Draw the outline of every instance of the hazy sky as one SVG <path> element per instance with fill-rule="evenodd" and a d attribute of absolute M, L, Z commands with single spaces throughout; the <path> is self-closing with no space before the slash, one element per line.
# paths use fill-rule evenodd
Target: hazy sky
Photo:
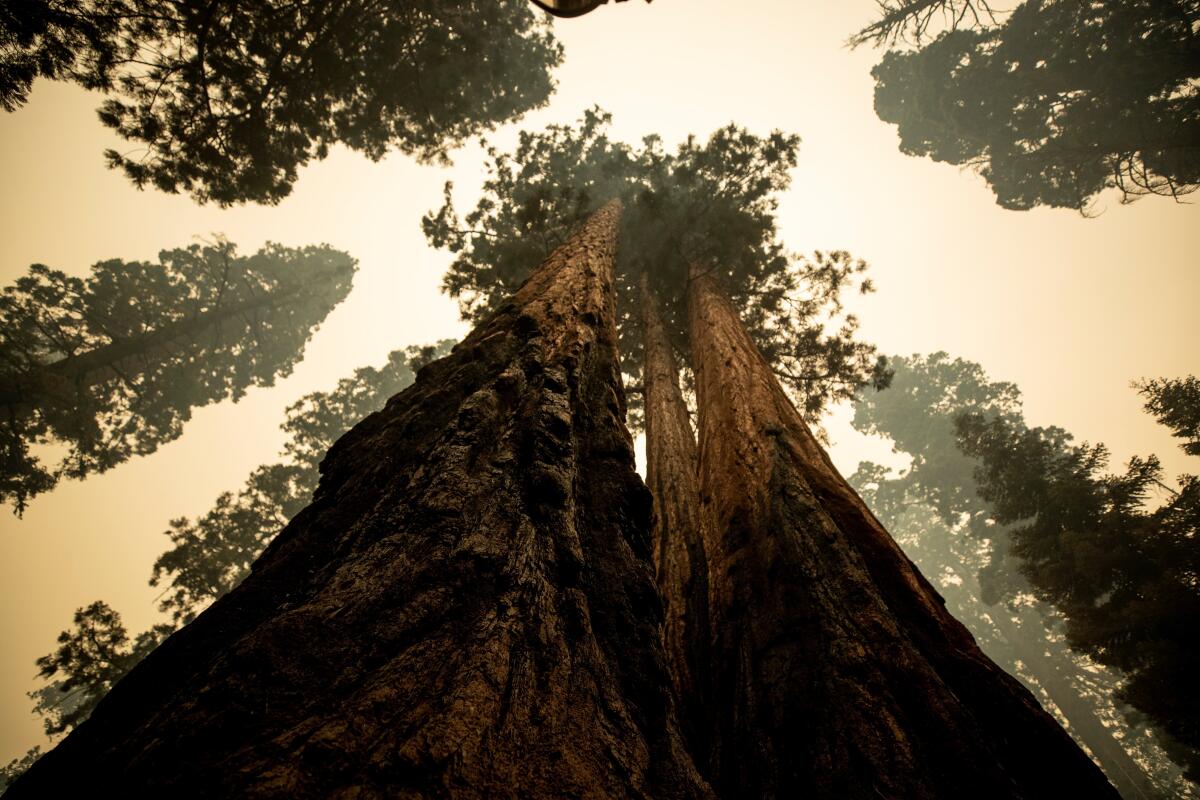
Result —
<path fill-rule="evenodd" d="M 519 128 L 572 121 L 594 103 L 614 112 L 614 136 L 632 141 L 659 132 L 669 146 L 693 132 L 702 136 L 731 121 L 761 132 L 780 127 L 804 138 L 794 184 L 781 205 L 783 239 L 795 250 L 846 249 L 870 262 L 878 292 L 854 303 L 866 336 L 886 353 L 947 352 L 981 362 L 993 377 L 1019 384 L 1031 424 L 1059 424 L 1085 440 L 1106 442 L 1119 463 L 1136 454 L 1158 453 L 1170 474 L 1199 469 L 1143 411 L 1130 379 L 1196 373 L 1200 276 L 1195 253 L 1200 210 L 1153 197 L 1125 207 L 1107 196 L 1096 220 L 1068 211 L 1009 212 L 998 208 L 982 179 L 953 167 L 900 155 L 894 128 L 874 117 L 870 71 L 880 53 L 841 45 L 877 8 L 873 0 L 656 0 L 652 6 L 632 0 L 556 26 L 567 52 L 550 107 L 491 137 L 506 148 Z M 483 160 L 477 146 L 457 153 L 453 169 L 423 166 L 396 155 L 377 164 L 341 149 L 301 172 L 293 194 L 277 207 L 201 208 L 185 197 L 138 191 L 103 165 L 102 149 L 123 145 L 96 121 L 97 95 L 43 80 L 24 109 L 0 116 L 0 281 L 7 285 L 36 261 L 79 275 L 101 258 L 152 259 L 158 251 L 222 232 L 248 254 L 270 239 L 291 246 L 325 242 L 351 253 L 361 264 L 354 291 L 317 332 L 296 372 L 270 389 L 251 390 L 241 402 L 199 409 L 178 441 L 85 482 L 67 482 L 34 501 L 21 521 L 0 508 L 0 764 L 43 740 L 25 692 L 36 687 L 34 659 L 50 651 L 76 608 L 102 598 L 116 607 L 134 634 L 156 621 L 155 591 L 146 585 L 154 558 L 165 549 L 168 519 L 205 513 L 219 492 L 238 489 L 253 467 L 274 460 L 283 440 L 278 428 L 284 407 L 304 393 L 328 388 L 359 365 L 379 365 L 392 348 L 463 335 L 454 304 L 436 289 L 450 258 L 427 247 L 418 227 L 421 214 L 440 204 L 442 182 L 454 180 L 459 208 L 474 206 Z M 851 472 L 861 456 L 880 458 L 887 446 L 853 435 L 844 410 L 829 425 L 838 466 Z"/>

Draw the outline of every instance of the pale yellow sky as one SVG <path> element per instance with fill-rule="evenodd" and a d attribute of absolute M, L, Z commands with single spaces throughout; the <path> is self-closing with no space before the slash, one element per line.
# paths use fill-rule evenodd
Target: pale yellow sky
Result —
<path fill-rule="evenodd" d="M 716 0 L 626 2 L 556 26 L 568 52 L 552 105 L 494 137 L 506 146 L 520 127 L 573 120 L 596 103 L 615 113 L 614 135 L 631 141 L 659 132 L 669 144 L 733 121 L 761 132 L 778 127 L 803 136 L 800 165 L 781 208 L 782 236 L 793 250 L 845 248 L 871 262 L 878 293 L 855 303 L 865 334 L 887 353 L 947 351 L 982 363 L 993 377 L 1019 384 L 1031 424 L 1060 424 L 1082 439 L 1107 442 L 1117 460 L 1157 451 L 1171 473 L 1199 470 L 1142 411 L 1130 379 L 1197 372 L 1199 270 L 1195 253 L 1200 209 L 1153 197 L 1124 207 L 1108 196 L 1097 220 L 1066 211 L 1008 212 L 997 207 L 983 180 L 952 167 L 900 155 L 894 129 L 874 117 L 870 71 L 878 52 L 845 50 L 841 42 L 876 9 L 873 0 L 762 0 L 753 4 Z M 439 203 L 442 181 L 454 179 L 462 209 L 473 205 L 483 161 L 477 147 L 460 152 L 454 168 L 423 167 L 396 155 L 376 164 L 343 150 L 301 172 L 294 194 L 277 207 L 201 208 L 185 197 L 138 191 L 103 166 L 102 149 L 120 145 L 94 118 L 99 98 L 69 86 L 38 82 L 28 107 L 0 117 L 0 280 L 6 285 L 37 261 L 80 275 L 103 258 L 150 259 L 158 252 L 219 231 L 250 253 L 268 239 L 295 246 L 323 242 L 347 250 L 361 261 L 355 290 L 318 331 L 296 373 L 271 389 L 251 390 L 243 401 L 199 410 L 180 440 L 86 482 L 69 482 L 35 500 L 23 520 L 0 512 L 0 764 L 43 740 L 25 692 L 36 686 L 33 659 L 49 651 L 76 608 L 102 598 L 118 609 L 135 632 L 155 622 L 154 591 L 146 583 L 170 517 L 203 513 L 221 491 L 238 489 L 251 468 L 274 459 L 283 439 L 277 428 L 285 406 L 305 392 L 326 388 L 358 366 L 381 363 L 390 349 L 463 334 L 454 305 L 436 290 L 449 258 L 425 247 L 418 218 Z M 829 425 L 838 466 L 851 471 L 861 456 L 881 457 L 887 448 L 852 434 L 844 410 Z"/>

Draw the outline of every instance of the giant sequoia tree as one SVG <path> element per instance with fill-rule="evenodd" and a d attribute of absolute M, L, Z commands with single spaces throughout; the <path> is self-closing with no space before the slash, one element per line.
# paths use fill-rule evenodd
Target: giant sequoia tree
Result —
<path fill-rule="evenodd" d="M 445 284 L 469 314 L 493 306 L 523 275 L 519 263 L 563 237 L 572 222 L 615 193 L 628 199 L 618 271 L 626 373 L 642 387 L 648 478 L 656 509 L 655 562 L 665 609 L 664 642 L 685 735 L 700 769 L 721 796 L 922 796 L 1047 794 L 1084 787 L 1102 797 L 1110 791 L 1103 777 L 1019 685 L 987 660 L 833 469 L 779 382 L 814 420 L 827 402 L 868 382 L 886 383 L 886 367 L 853 338 L 853 319 L 829 336 L 824 315 L 840 311 L 840 291 L 860 281 L 861 266 L 840 252 L 800 262 L 789 258 L 775 235 L 774 200 L 794 159 L 796 140 L 777 133 L 764 140 L 732 127 L 668 155 L 652 137 L 638 151 L 607 140 L 598 114 L 588 114 L 578 131 L 555 127 L 540 135 L 524 134 L 514 154 L 492 153 L 493 161 L 480 205 L 460 222 L 449 203 L 425 220 L 430 239 L 459 253 Z M 681 360 L 694 370 L 700 433 L 698 452 L 678 370 Z"/>
<path fill-rule="evenodd" d="M 109 164 L 124 171 L 133 182 L 224 204 L 248 201 L 277 202 L 289 193 L 299 168 L 340 143 L 377 160 L 391 147 L 427 159 L 444 159 L 447 151 L 467 138 L 543 104 L 554 87 L 549 71 L 561 61 L 561 49 L 528 4 L 503 0 L 405 0 L 298 3 L 275 0 L 81 0 L 23 0 L 0 9 L 0 104 L 10 110 L 25 102 L 35 76 L 73 81 L 108 96 L 100 110 L 100 120 L 136 146 L 129 152 L 108 151 Z"/>
<path fill-rule="evenodd" d="M 729 128 L 704 148 L 690 142 L 670 159 L 652 145 L 638 158 L 661 183 L 612 168 L 614 147 L 587 147 L 594 183 L 559 183 L 522 175 L 534 195 L 518 205 L 485 201 L 467 223 L 476 226 L 497 206 L 530 223 L 511 239 L 480 227 L 471 242 L 496 249 L 495 281 L 521 274 L 501 253 L 550 251 L 509 297 L 482 291 L 480 323 L 464 342 L 331 448 L 314 503 L 292 520 L 239 585 L 135 667 L 80 727 L 14 785 L 15 797 L 115 789 L 241 796 L 499 796 L 674 797 L 803 795 L 936 797 L 1115 796 L 1100 772 L 1019 684 L 990 662 L 832 467 L 772 369 L 791 374 L 806 408 L 839 391 L 837 382 L 802 393 L 805 364 L 856 365 L 855 386 L 870 378 L 877 362 L 859 345 L 839 347 L 847 328 L 825 336 L 775 330 L 792 313 L 803 268 L 790 269 L 774 234 L 773 196 L 794 143 L 779 135 L 763 140 Z M 635 475 L 618 358 L 619 327 L 646 339 L 682 336 L 678 349 L 694 369 L 700 438 L 694 462 L 678 373 L 641 366 L 648 432 L 665 457 L 650 496 Z M 857 268 L 842 255 L 806 265 L 836 288 L 814 307 L 825 310 Z M 750 330 L 765 344 L 817 342 L 824 352 L 780 350 L 767 362 Z M 448 209 L 429 220 L 431 233 L 458 242 L 454 217 Z M 637 288 L 639 318 L 655 322 L 641 330 L 617 303 Z M 525 137 L 533 148 L 581 140 L 558 129 L 549 138 Z M 680 505 L 679 528 L 650 512 L 665 501 Z M 618 262 L 614 248 L 653 242 L 659 244 Z M 663 641 L 661 598 L 679 626 Z M 687 473 L 693 482 L 678 482 L 672 500 L 661 489 Z"/>
<path fill-rule="evenodd" d="M 271 385 L 277 376 L 290 374 L 314 328 L 350 292 L 355 260 L 326 246 L 290 248 L 269 244 L 253 256 L 238 257 L 232 245 L 223 243 L 162 251 L 158 263 L 111 260 L 97 263 L 85 279 L 37 265 L 0 294 L 0 435 L 0 501 L 12 501 L 19 513 L 30 498 L 51 488 L 61 476 L 76 478 L 102 471 L 178 437 L 193 408 L 229 398 L 239 399 L 250 385 Z M 66 449 L 57 466 L 44 466 L 36 450 L 46 444 L 63 444 Z"/>
<path fill-rule="evenodd" d="M 710 797 L 678 737 L 658 632 L 658 604 L 650 563 L 650 498 L 636 474 L 617 361 L 612 270 L 619 209 L 614 203 L 596 215 L 446 358 L 424 367 L 415 383 L 340 439 L 326 458 L 316 499 L 272 542 L 247 579 L 147 657 L 98 705 L 90 718 L 11 787 L 11 798 L 90 793 L 160 792 L 177 796 L 324 797 L 468 796 Z"/>
<path fill-rule="evenodd" d="M 902 152 L 977 168 L 994 190 L 1000 206 L 1024 210 L 1039 205 L 1085 209 L 1103 189 L 1115 186 L 1126 200 L 1149 193 L 1177 197 L 1200 186 L 1200 5 L 1194 0 L 1028 0 L 1000 21 L 983 0 L 900 0 L 883 4 L 884 15 L 853 40 L 892 43 L 908 34 L 922 46 L 887 53 L 872 73 L 877 81 L 875 103 L 880 119 L 898 125 Z M 927 42 L 931 24 L 949 28 Z"/>

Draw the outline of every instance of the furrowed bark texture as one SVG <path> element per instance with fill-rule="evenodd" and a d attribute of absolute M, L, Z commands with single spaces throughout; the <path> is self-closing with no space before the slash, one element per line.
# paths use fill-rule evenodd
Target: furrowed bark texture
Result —
<path fill-rule="evenodd" d="M 646 478 L 653 497 L 654 517 L 654 564 L 665 613 L 663 638 L 681 724 L 692 753 L 707 753 L 710 719 L 704 697 L 707 680 L 708 648 L 709 639 L 707 569 L 700 519 L 695 438 L 679 382 L 679 369 L 648 277 L 644 273 L 641 280 L 643 343 L 644 410 L 646 434 Z"/>
<path fill-rule="evenodd" d="M 417 382 L 346 434 L 328 453 L 316 499 L 270 545 L 245 582 L 161 646 L 114 688 L 92 717 L 13 786 L 11 797 L 115 796 L 296 798 L 711 797 L 686 753 L 676 727 L 660 636 L 661 611 L 651 571 L 650 495 L 636 474 L 617 362 L 611 271 L 619 204 L 601 210 L 450 355 L 420 371 Z"/>
<path fill-rule="evenodd" d="M 712 707 L 717 715 L 708 778 L 722 797 L 924 798 L 1117 797 L 1105 777 L 1025 689 L 983 655 L 966 629 L 949 615 L 941 600 L 840 475 L 791 404 L 712 278 L 695 269 L 689 291 L 689 327 L 697 383 L 702 513 L 709 517 L 708 557 L 711 623 L 714 631 Z"/>

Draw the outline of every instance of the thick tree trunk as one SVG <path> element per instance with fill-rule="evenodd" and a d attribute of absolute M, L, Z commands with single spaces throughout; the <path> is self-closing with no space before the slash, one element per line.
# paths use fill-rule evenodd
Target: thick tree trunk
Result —
<path fill-rule="evenodd" d="M 695 269 L 689 291 L 689 325 L 698 392 L 701 512 L 709 517 L 708 556 L 711 623 L 714 629 L 712 706 L 717 716 L 709 775 L 718 794 L 729 797 L 930 798 L 1117 797 L 1102 773 L 1021 685 L 984 656 L 968 632 L 947 613 L 940 598 L 841 477 L 782 390 L 711 276 Z"/>
<path fill-rule="evenodd" d="M 316 499 L 275 539 L 243 583 L 160 647 L 113 689 L 88 720 L 12 787 L 11 798 L 93 796 L 341 798 L 495 797 L 710 797 L 684 749 L 676 726 L 660 635 L 661 612 L 651 569 L 650 496 L 635 473 L 617 361 L 611 272 L 619 205 L 601 210 L 448 357 L 425 367 L 414 384 L 349 432 L 329 451 Z"/>
<path fill-rule="evenodd" d="M 644 412 L 646 435 L 646 474 L 654 505 L 654 563 L 665 612 L 664 643 L 681 722 L 692 753 L 706 753 L 710 718 L 705 701 L 709 642 L 707 567 L 700 524 L 695 437 L 679 383 L 679 369 L 647 274 L 641 277 L 643 339 Z"/>

